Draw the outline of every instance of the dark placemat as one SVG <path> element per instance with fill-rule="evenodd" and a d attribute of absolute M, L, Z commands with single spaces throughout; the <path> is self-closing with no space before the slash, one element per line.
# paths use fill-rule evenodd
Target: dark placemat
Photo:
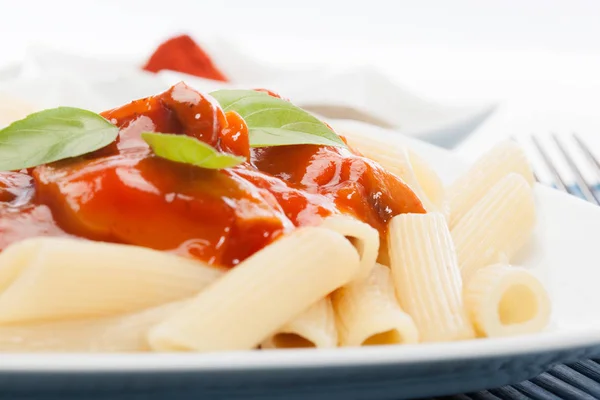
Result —
<path fill-rule="evenodd" d="M 591 400 L 600 399 L 600 359 L 587 360 L 567 365 L 562 364 L 557 366 L 533 379 L 514 385 L 474 393 L 470 393 L 444 397 L 438 397 L 434 400 L 525 400 L 529 399 L 540 400 Z"/>

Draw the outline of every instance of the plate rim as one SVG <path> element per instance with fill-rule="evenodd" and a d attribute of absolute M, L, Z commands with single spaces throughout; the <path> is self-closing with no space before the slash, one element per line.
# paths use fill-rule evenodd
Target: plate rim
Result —
<path fill-rule="evenodd" d="M 535 334 L 502 338 L 475 339 L 457 342 L 433 343 L 368 347 L 357 347 L 341 349 L 285 349 L 257 351 L 253 350 L 229 352 L 199 353 L 32 353 L 25 354 L 13 353 L 3 353 L 0 365 L 0 373 L 15 372 L 55 373 L 126 372 L 231 372 L 244 370 L 336 368 L 343 367 L 347 368 L 452 362 L 457 360 L 470 361 L 501 357 L 506 358 L 560 352 L 600 346 L 600 328 L 587 331 L 546 332 Z"/>

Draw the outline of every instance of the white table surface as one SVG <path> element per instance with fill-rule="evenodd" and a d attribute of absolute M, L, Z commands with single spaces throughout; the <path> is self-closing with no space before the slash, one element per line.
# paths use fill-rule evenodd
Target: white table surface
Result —
<path fill-rule="evenodd" d="M 525 134 L 550 130 L 575 130 L 600 133 L 600 2 L 595 0 L 506 0 L 500 1 L 456 0 L 393 1 L 389 0 L 347 1 L 304 0 L 295 2 L 274 0 L 183 1 L 179 0 L 101 1 L 56 0 L 45 2 L 34 0 L 0 0 L 0 66 L 21 59 L 28 45 L 41 44 L 98 56 L 112 55 L 145 56 L 163 39 L 177 32 L 187 32 L 198 37 L 224 37 L 235 41 L 245 50 L 273 64 L 325 64 L 342 67 L 353 64 L 374 64 L 407 87 L 429 98 L 459 104 L 494 100 L 502 104 L 498 112 L 458 149 L 467 156 L 475 154 L 501 136 Z"/>

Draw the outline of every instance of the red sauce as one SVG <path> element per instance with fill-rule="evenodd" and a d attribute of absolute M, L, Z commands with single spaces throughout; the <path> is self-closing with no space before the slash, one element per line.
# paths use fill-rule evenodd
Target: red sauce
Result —
<path fill-rule="evenodd" d="M 290 100 L 282 96 L 278 93 L 268 89 L 262 88 L 255 88 L 254 91 L 265 93 L 273 97 L 288 101 Z"/>
<path fill-rule="evenodd" d="M 226 77 L 215 65 L 207 53 L 188 35 L 181 35 L 170 39 L 161 44 L 152 55 L 143 69 L 152 72 L 158 72 L 162 70 L 170 70 L 177 71 L 204 78 L 222 81 L 229 81 Z"/>
<path fill-rule="evenodd" d="M 105 112 L 104 116 L 120 127 L 120 135 L 116 143 L 92 154 L 37 167 L 29 173 L 0 172 L 0 249 L 25 237 L 71 235 L 96 240 L 139 245 L 197 258 L 218 265 L 233 266 L 296 226 L 315 225 L 328 215 L 341 213 L 353 215 L 385 233 L 388 221 L 395 215 L 408 212 L 423 213 L 424 209 L 415 194 L 397 177 L 384 170 L 376 163 L 342 148 L 310 145 L 304 145 L 249 149 L 247 128 L 242 118 L 234 112 L 223 113 L 216 102 L 181 83 L 161 94 Z M 247 163 L 224 170 L 208 170 L 155 157 L 140 137 L 142 130 L 193 136 L 222 150 L 247 157 Z"/>

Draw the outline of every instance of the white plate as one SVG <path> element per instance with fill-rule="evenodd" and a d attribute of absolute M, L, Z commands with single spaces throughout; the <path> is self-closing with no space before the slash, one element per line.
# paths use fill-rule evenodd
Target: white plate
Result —
<path fill-rule="evenodd" d="M 484 339 L 460 342 L 328 350 L 286 350 L 199 354 L 47 355 L 4 355 L 0 364 L 0 382 L 3 392 L 44 398 L 54 396 L 80 398 L 153 398 L 228 398 L 395 399 L 430 396 L 472 391 L 514 383 L 533 377 L 557 362 L 567 362 L 600 354 L 600 318 L 596 315 L 600 305 L 597 230 L 600 225 L 600 209 L 576 198 L 539 185 L 535 190 L 539 221 L 532 243 L 519 257 L 520 261 L 540 274 L 549 287 L 553 304 L 552 324 L 545 333 L 500 339 Z M 465 165 L 447 151 L 365 124 L 338 120 L 333 126 L 339 131 L 354 129 L 394 141 L 408 142 L 437 169 L 445 180 L 449 180 L 465 169 Z"/>

